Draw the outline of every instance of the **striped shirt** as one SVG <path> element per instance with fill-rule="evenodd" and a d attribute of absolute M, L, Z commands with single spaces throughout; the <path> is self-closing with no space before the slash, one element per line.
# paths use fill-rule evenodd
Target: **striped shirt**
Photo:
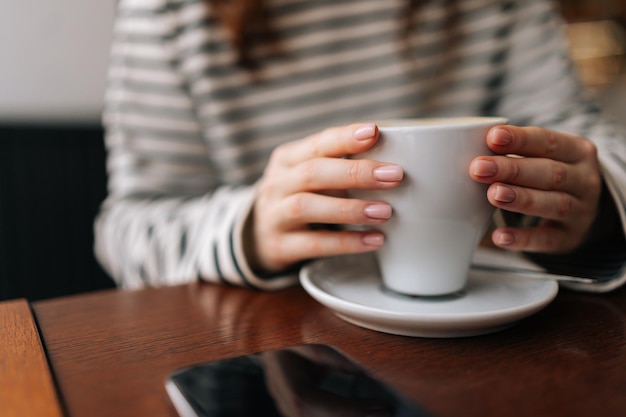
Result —
<path fill-rule="evenodd" d="M 104 118 L 108 151 L 109 194 L 96 221 L 96 255 L 119 285 L 126 288 L 176 284 L 199 279 L 263 289 L 281 288 L 297 281 L 293 274 L 268 278 L 256 277 L 243 255 L 242 228 L 254 197 L 254 187 L 274 147 L 331 126 L 384 118 L 492 115 L 508 117 L 512 124 L 542 126 L 591 138 L 598 146 L 606 180 L 623 214 L 626 203 L 626 143 L 611 125 L 602 120 L 598 110 L 578 82 L 569 59 L 560 19 L 551 3 L 543 0 L 458 0 L 453 38 L 445 28 L 452 11 L 443 7 L 445 0 L 427 0 L 415 13 L 410 32 L 405 35 L 406 9 L 405 0 L 266 0 L 276 43 L 257 36 L 251 45 L 251 55 L 262 64 L 254 73 L 237 66 L 237 56 L 208 3 L 201 0 L 120 0 L 115 24 Z"/>

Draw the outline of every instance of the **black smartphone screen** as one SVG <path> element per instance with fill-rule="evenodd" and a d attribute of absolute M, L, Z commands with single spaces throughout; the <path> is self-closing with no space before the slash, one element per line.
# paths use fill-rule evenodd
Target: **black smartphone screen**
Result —
<path fill-rule="evenodd" d="M 200 364 L 175 371 L 166 380 L 167 392 L 181 417 L 248 417 L 363 416 L 433 417 L 430 414 L 373 376 L 354 361 L 335 349 L 325 345 L 308 344 Z"/>

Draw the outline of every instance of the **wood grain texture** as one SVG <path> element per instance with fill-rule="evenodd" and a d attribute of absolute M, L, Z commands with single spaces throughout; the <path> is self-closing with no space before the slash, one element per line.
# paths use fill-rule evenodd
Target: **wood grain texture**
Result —
<path fill-rule="evenodd" d="M 270 294 L 206 284 L 137 291 L 107 291 L 86 295 L 36 302 L 34 307 L 70 417 L 129 416 L 176 417 L 164 388 L 164 379 L 175 369 L 192 364 L 303 343 L 326 343 L 338 348 L 438 416 L 583 416 L 624 417 L 626 410 L 626 290 L 606 295 L 588 295 L 562 291 L 548 308 L 507 330 L 492 335 L 453 339 L 430 339 L 396 336 L 363 329 L 342 321 L 298 287 Z"/>
<path fill-rule="evenodd" d="M 27 301 L 22 300 L 0 302 L 0 415 L 15 417 L 62 417 L 61 409 L 57 398 L 52 379 L 34 321 Z"/>

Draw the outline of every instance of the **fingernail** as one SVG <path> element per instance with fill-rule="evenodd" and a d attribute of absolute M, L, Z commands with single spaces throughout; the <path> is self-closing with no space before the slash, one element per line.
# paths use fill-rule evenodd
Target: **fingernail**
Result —
<path fill-rule="evenodd" d="M 385 239 L 383 234 L 378 232 L 371 232 L 373 233 L 368 233 L 364 235 L 363 234 L 362 241 L 364 245 L 370 246 L 381 247 L 384 243 Z"/>
<path fill-rule="evenodd" d="M 367 217 L 374 219 L 389 219 L 391 216 L 392 210 L 390 206 L 386 204 L 373 204 L 366 207 L 364 211 Z"/>
<path fill-rule="evenodd" d="M 492 130 L 490 139 L 491 143 L 495 145 L 502 146 L 509 145 L 512 141 L 512 137 L 511 133 L 507 130 L 499 128 L 495 128 L 497 129 Z"/>
<path fill-rule="evenodd" d="M 500 246 L 508 246 L 514 243 L 514 236 L 512 233 L 506 232 L 501 232 L 497 234 L 495 240 L 494 238 L 494 243 L 495 243 Z"/>
<path fill-rule="evenodd" d="M 394 182 L 402 180 L 403 176 L 403 170 L 401 166 L 395 165 L 387 165 L 379 167 L 374 170 L 374 176 L 377 180 L 385 182 Z"/>
<path fill-rule="evenodd" d="M 496 201 L 504 203 L 510 203 L 514 201 L 516 196 L 514 191 L 510 188 L 505 186 L 499 185 L 496 188 L 496 192 L 494 198 Z"/>
<path fill-rule="evenodd" d="M 366 124 L 359 127 L 354 131 L 354 138 L 357 140 L 365 140 L 370 139 L 375 135 L 376 131 L 376 125 L 372 123 L 370 124 Z"/>
<path fill-rule="evenodd" d="M 486 160 L 475 160 L 472 164 L 472 173 L 477 176 L 484 177 L 494 176 L 497 172 L 497 166 L 494 162 Z"/>

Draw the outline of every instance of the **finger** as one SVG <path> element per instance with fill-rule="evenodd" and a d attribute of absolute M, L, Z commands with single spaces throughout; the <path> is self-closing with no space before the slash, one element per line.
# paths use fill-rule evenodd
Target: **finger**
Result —
<path fill-rule="evenodd" d="M 285 195 L 302 191 L 339 190 L 345 190 L 354 188 L 363 189 L 388 189 L 399 185 L 403 177 L 403 171 L 402 167 L 375 161 L 331 158 L 315 158 L 307 161 L 297 166 L 286 176 L 282 176 L 275 180 L 282 182 L 276 186 L 281 187 Z"/>
<path fill-rule="evenodd" d="M 296 228 L 305 224 L 314 224 L 318 223 L 329 224 L 374 225 L 383 223 L 391 217 L 392 209 L 388 203 L 347 198 L 339 198 L 313 193 L 298 193 L 289 196 L 281 202 L 282 207 L 279 207 L 279 212 L 283 213 L 278 220 L 279 228 L 286 229 Z"/>
<path fill-rule="evenodd" d="M 492 205 L 510 211 L 557 221 L 567 221 L 571 219 L 580 217 L 584 212 L 584 206 L 581 201 L 570 194 L 562 192 L 556 192 L 537 190 L 500 183 L 495 183 L 490 186 L 487 192 L 488 199 Z"/>
<path fill-rule="evenodd" d="M 373 251 L 378 249 L 384 244 L 385 238 L 381 232 L 375 231 L 360 231 L 350 230 L 334 231 L 320 230 L 314 231 L 302 230 L 281 235 L 280 239 L 272 244 L 271 253 L 280 254 L 280 259 L 274 260 L 275 265 L 267 265 L 278 270 L 287 266 L 307 259 Z"/>
<path fill-rule="evenodd" d="M 512 250 L 530 252 L 555 253 L 561 253 L 570 251 L 576 248 L 580 241 L 572 238 L 571 234 L 564 228 L 554 223 L 546 223 L 540 226 L 525 228 L 498 228 L 493 231 L 492 236 L 493 243 L 497 246 L 505 249 Z"/>
<path fill-rule="evenodd" d="M 558 161 L 541 158 L 519 158 L 503 156 L 485 156 L 474 159 L 470 165 L 470 176 L 477 181 L 485 183 L 501 182 L 524 187 L 530 187 L 542 190 L 564 191 L 579 196 L 586 195 L 593 185 L 599 182 L 599 177 L 587 171 Z"/>
<path fill-rule="evenodd" d="M 330 128 L 299 141 L 293 141 L 277 148 L 271 157 L 287 166 L 293 166 L 312 158 L 323 157 L 330 157 L 337 158 L 361 152 L 372 146 L 378 138 L 378 129 L 376 125 L 372 123 L 360 123 L 339 127 Z"/>
<path fill-rule="evenodd" d="M 565 162 L 576 162 L 596 154 L 596 149 L 592 142 L 572 134 L 554 131 L 538 127 L 519 127 L 508 125 L 493 127 L 487 134 L 487 146 L 497 154 L 515 154 L 523 156 L 547 158 Z"/>

